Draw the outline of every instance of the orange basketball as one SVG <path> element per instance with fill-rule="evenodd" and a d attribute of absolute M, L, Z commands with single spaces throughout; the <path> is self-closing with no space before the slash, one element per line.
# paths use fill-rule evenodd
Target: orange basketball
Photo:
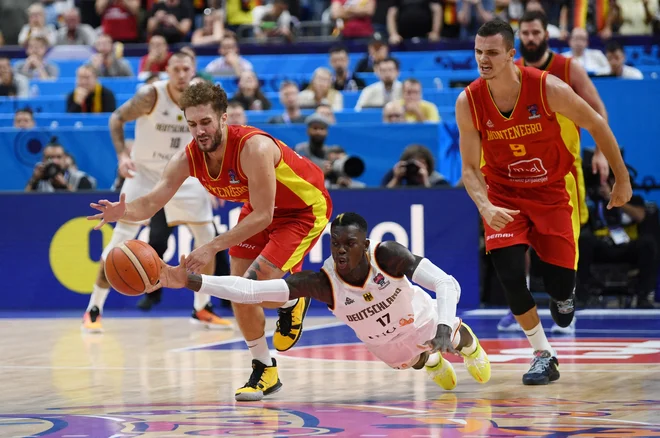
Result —
<path fill-rule="evenodd" d="M 134 296 L 142 295 L 147 287 L 153 285 L 158 281 L 161 270 L 160 259 L 154 249 L 149 245 L 139 240 L 129 240 L 111 250 L 105 262 L 105 271 L 106 277 L 113 288 L 123 295 Z"/>

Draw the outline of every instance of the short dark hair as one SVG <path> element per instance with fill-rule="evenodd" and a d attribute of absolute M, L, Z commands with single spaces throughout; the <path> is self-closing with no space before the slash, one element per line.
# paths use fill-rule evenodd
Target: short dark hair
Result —
<path fill-rule="evenodd" d="M 417 79 L 413 78 L 408 78 L 403 81 L 404 86 L 406 83 L 414 85 L 420 85 L 420 87 L 422 86 L 421 82 Z"/>
<path fill-rule="evenodd" d="M 289 80 L 284 80 L 280 83 L 279 90 L 281 91 L 286 88 L 291 86 L 295 87 L 298 91 L 299 87 L 298 84 L 296 82 Z"/>
<path fill-rule="evenodd" d="M 621 51 L 624 52 L 623 46 L 617 41 L 615 40 L 611 40 L 607 42 L 605 49 L 605 53 L 613 53 L 617 51 Z"/>
<path fill-rule="evenodd" d="M 548 20 L 546 15 L 543 11 L 535 10 L 530 11 L 526 11 L 523 15 L 520 20 L 520 24 L 532 22 L 538 19 L 542 24 L 544 30 L 547 30 L 548 24 Z"/>
<path fill-rule="evenodd" d="M 498 35 L 502 35 L 508 49 L 514 48 L 514 32 L 511 26 L 506 21 L 496 18 L 483 24 L 477 31 L 477 35 L 482 37 L 486 37 Z"/>
<path fill-rule="evenodd" d="M 210 104 L 215 112 L 220 115 L 226 113 L 228 105 L 227 96 L 226 92 L 219 85 L 215 85 L 209 82 L 205 81 L 190 85 L 182 94 L 179 101 L 180 106 L 184 113 L 187 108 L 200 105 Z"/>
<path fill-rule="evenodd" d="M 368 230 L 368 226 L 366 221 L 363 217 L 356 213 L 350 212 L 339 214 L 333 221 L 331 225 L 331 229 L 340 226 L 346 227 L 352 225 L 356 226 L 360 231 L 367 232 Z"/>
<path fill-rule="evenodd" d="M 377 64 L 374 65 L 378 65 L 382 63 L 389 62 L 393 62 L 398 70 L 400 70 L 400 65 L 399 61 L 395 58 L 391 57 L 387 57 L 383 59 L 375 63 Z"/>
<path fill-rule="evenodd" d="M 429 173 L 435 169 L 435 161 L 432 153 L 429 148 L 423 145 L 419 144 L 411 144 L 406 147 L 402 153 L 400 157 L 400 161 L 405 162 L 409 160 L 417 158 L 421 158 L 425 161 L 429 168 Z"/>
<path fill-rule="evenodd" d="M 34 114 L 33 110 L 29 107 L 22 107 L 15 111 L 15 115 L 19 113 L 25 113 L 29 114 L 34 120 Z"/>
<path fill-rule="evenodd" d="M 178 50 L 172 54 L 168 60 L 175 58 L 187 58 L 191 60 L 194 65 L 196 61 L 196 60 L 194 56 L 190 54 L 188 50 Z"/>
<path fill-rule="evenodd" d="M 348 53 L 348 50 L 342 45 L 333 45 L 329 50 L 329 54 L 331 55 L 334 53 L 343 52 Z"/>

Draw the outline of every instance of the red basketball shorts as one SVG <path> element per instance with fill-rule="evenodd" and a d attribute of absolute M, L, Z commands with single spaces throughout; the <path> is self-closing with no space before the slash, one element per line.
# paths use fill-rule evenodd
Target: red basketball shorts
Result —
<path fill-rule="evenodd" d="M 577 183 L 573 174 L 569 173 L 565 178 L 547 185 L 533 188 L 521 188 L 508 186 L 488 181 L 488 198 L 493 205 L 513 210 L 520 210 L 519 214 L 513 216 L 514 220 L 499 231 L 495 231 L 484 222 L 486 251 L 521 244 L 530 245 L 544 262 L 571 269 L 576 270 L 578 258 L 578 241 L 580 229 L 580 220 Z"/>
<path fill-rule="evenodd" d="M 272 222 L 266 229 L 243 242 L 229 249 L 229 256 L 247 259 L 256 259 L 260 254 L 284 272 L 299 272 L 302 267 L 303 260 L 319 239 L 328 223 L 332 213 L 332 202 L 329 196 L 325 191 L 324 199 L 308 209 L 297 212 L 283 214 L 276 209 Z M 253 210 L 249 204 L 244 204 L 239 217 L 239 223 Z"/>

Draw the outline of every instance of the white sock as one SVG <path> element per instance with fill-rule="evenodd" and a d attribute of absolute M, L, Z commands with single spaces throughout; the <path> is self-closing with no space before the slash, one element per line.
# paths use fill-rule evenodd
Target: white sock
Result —
<path fill-rule="evenodd" d="M 209 295 L 201 293 L 194 293 L 194 308 L 196 311 L 200 311 L 204 309 L 205 307 L 211 300 Z"/>
<path fill-rule="evenodd" d="M 460 351 L 463 354 L 468 356 L 474 353 L 477 349 L 478 344 L 475 337 L 473 336 L 471 344 L 462 348 Z M 459 331 L 456 336 L 459 340 L 460 342 L 460 331 Z"/>
<path fill-rule="evenodd" d="M 103 311 L 103 307 L 109 292 L 110 288 L 102 288 L 95 284 L 94 283 L 93 289 L 86 312 L 89 312 L 96 305 L 101 313 Z"/>
<path fill-rule="evenodd" d="M 287 301 L 284 305 L 283 305 L 279 308 L 286 309 L 292 307 L 296 305 L 299 299 L 298 298 Z"/>
<path fill-rule="evenodd" d="M 259 361 L 268 366 L 272 366 L 272 361 L 267 343 L 265 333 L 262 337 L 255 340 L 249 341 L 245 341 L 252 355 L 253 359 L 259 360 Z"/>
<path fill-rule="evenodd" d="M 425 364 L 425 366 L 432 367 L 438 364 L 442 359 L 441 355 L 437 352 L 435 352 L 430 354 Z"/>
<path fill-rule="evenodd" d="M 545 334 L 542 326 L 540 322 L 533 329 L 524 331 L 532 347 L 535 351 L 540 350 L 548 351 L 554 355 L 555 353 L 548 341 Z"/>

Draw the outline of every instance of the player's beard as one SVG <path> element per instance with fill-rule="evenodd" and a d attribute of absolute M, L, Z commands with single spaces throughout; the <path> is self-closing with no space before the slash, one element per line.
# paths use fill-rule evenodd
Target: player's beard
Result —
<path fill-rule="evenodd" d="M 529 63 L 534 63 L 540 61 L 548 50 L 548 44 L 547 40 L 543 40 L 538 46 L 533 46 L 530 48 L 524 44 L 520 44 L 520 48 L 521 54 L 524 60 Z"/>
<path fill-rule="evenodd" d="M 218 129 L 214 135 L 213 134 L 212 140 L 209 146 L 202 146 L 197 138 L 197 144 L 199 148 L 202 152 L 210 153 L 215 151 L 219 148 L 222 143 L 223 137 L 222 133 L 222 129 Z"/>

